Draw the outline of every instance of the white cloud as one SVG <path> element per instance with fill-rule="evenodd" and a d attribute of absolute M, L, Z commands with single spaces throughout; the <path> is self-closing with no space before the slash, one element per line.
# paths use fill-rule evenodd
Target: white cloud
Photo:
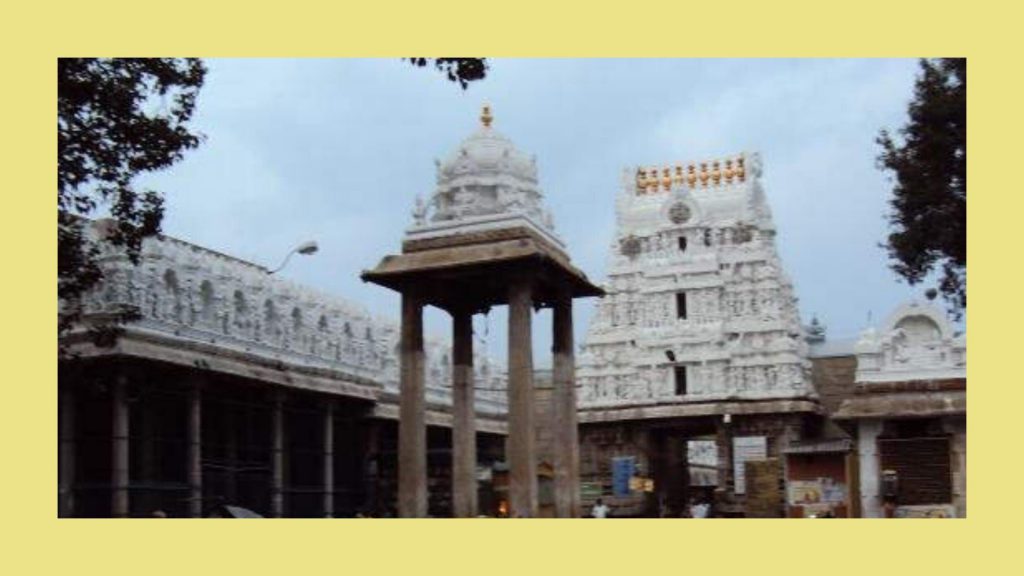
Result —
<path fill-rule="evenodd" d="M 590 60 L 492 60 L 488 78 L 464 91 L 431 69 L 418 69 L 398 60 L 214 60 L 201 95 L 195 124 L 209 139 L 181 163 L 148 181 L 168 193 L 166 230 L 183 238 L 262 263 L 273 263 L 297 242 L 314 237 L 322 245 L 319 255 L 290 263 L 287 273 L 296 279 L 361 302 L 379 314 L 397 316 L 397 298 L 382 288 L 361 283 L 357 274 L 397 248 L 415 196 L 432 192 L 434 158 L 443 158 L 476 127 L 479 105 L 487 100 L 495 107 L 495 126 L 527 152 L 537 154 L 542 186 L 575 262 L 600 281 L 613 232 L 614 199 L 623 167 L 759 150 L 764 154 L 766 190 L 776 219 L 784 264 L 796 283 L 804 314 L 817 313 L 836 336 L 857 332 L 869 308 L 880 318 L 910 293 L 888 269 L 878 243 L 884 239 L 887 184 L 874 165 L 876 131 L 902 125 L 916 70 L 913 60 Z M 593 303 L 576 304 L 577 342 L 581 342 Z M 536 322 L 537 364 L 546 363 L 549 334 Z M 497 312 L 491 320 L 492 350 L 500 350 L 505 338 Z M 446 319 L 433 315 L 427 327 L 447 333 Z"/>

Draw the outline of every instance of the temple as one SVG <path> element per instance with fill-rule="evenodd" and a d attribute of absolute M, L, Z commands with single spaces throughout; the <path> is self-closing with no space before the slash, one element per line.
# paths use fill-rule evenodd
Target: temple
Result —
<path fill-rule="evenodd" d="M 597 498 L 611 466 L 620 477 L 641 475 L 653 479 L 653 493 L 613 488 L 612 503 L 628 513 L 679 516 L 693 498 L 714 499 L 723 512 L 742 514 L 745 488 L 743 460 L 776 457 L 789 441 L 798 437 L 820 409 L 811 379 L 810 364 L 792 286 L 785 274 L 775 246 L 775 228 L 761 183 L 761 161 L 755 153 L 671 166 L 626 169 L 616 204 L 617 229 L 608 262 L 607 296 L 600 301 L 587 334 L 579 367 L 583 491 Z M 690 457 L 716 467 L 717 475 L 690 475 L 687 464 Z"/>
<path fill-rule="evenodd" d="M 218 516 L 240 508 L 262 516 L 582 517 L 600 497 L 618 517 L 718 516 L 723 517 L 966 517 L 966 337 L 930 303 L 909 302 L 856 338 L 832 339 L 818 317 L 802 325 L 795 292 L 777 251 L 775 226 L 762 181 L 762 161 L 756 153 L 624 170 L 615 202 L 616 223 L 603 284 L 594 284 L 573 263 L 544 200 L 536 162 L 495 129 L 491 108 L 484 106 L 477 129 L 436 165 L 436 179 L 428 198 L 416 197 L 398 254 L 385 255 L 362 279 L 402 294 L 398 321 L 373 315 L 356 303 L 285 280 L 261 266 L 168 236 L 146 239 L 138 266 L 108 242 L 110 221 L 93 221 L 87 231 L 101 251 L 102 282 L 82 301 L 82 321 L 60 339 L 58 501 L 60 517 Z M 472 317 L 509 306 L 507 366 L 474 347 Z M 534 369 L 533 311 L 552 308 L 552 368 Z M 574 343 L 573 299 L 598 297 L 583 343 Z M 426 335 L 422 311 L 429 305 L 445 311 L 453 318 L 449 336 Z M 109 320 L 127 315 L 137 318 L 109 334 Z"/>

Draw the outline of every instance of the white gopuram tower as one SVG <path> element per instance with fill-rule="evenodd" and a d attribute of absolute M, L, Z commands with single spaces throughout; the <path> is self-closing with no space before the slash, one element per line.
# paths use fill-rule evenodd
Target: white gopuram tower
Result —
<path fill-rule="evenodd" d="M 666 166 L 625 169 L 616 205 L 617 230 L 609 258 L 606 291 L 591 322 L 578 364 L 580 423 L 585 442 L 587 428 L 604 437 L 593 442 L 607 447 L 626 430 L 635 431 L 656 421 L 661 430 L 675 425 L 676 440 L 719 434 L 719 486 L 731 493 L 744 491 L 731 478 L 742 473 L 742 464 L 732 471 L 733 435 L 757 437 L 764 459 L 778 453 L 781 436 L 790 439 L 800 435 L 800 415 L 817 411 L 817 396 L 812 385 L 806 344 L 791 282 L 783 271 L 775 244 L 775 229 L 760 179 L 762 166 L 758 154 L 744 154 L 722 159 Z M 597 456 L 590 479 L 599 483 L 603 456 Z M 667 449 L 634 446 L 641 466 L 645 454 Z M 628 445 L 611 450 L 619 455 L 631 453 Z M 610 426 L 621 431 L 608 435 Z"/>
<path fill-rule="evenodd" d="M 617 232 L 609 263 L 607 290 L 590 325 L 580 363 L 581 405 L 594 407 L 739 399 L 756 400 L 813 396 L 805 345 L 792 285 L 782 269 L 775 245 L 775 229 L 760 181 L 761 167 L 758 154 L 747 154 L 721 160 L 668 167 L 627 170 L 617 202 Z"/>

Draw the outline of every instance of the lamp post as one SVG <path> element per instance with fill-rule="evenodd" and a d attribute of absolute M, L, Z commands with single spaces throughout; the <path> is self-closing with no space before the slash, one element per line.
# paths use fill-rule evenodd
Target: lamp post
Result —
<path fill-rule="evenodd" d="M 304 255 L 312 255 L 318 251 L 318 244 L 314 241 L 307 241 L 297 246 L 290 251 L 279 266 L 272 270 L 268 271 L 268 275 L 278 272 L 285 267 L 293 254 L 298 253 Z"/>

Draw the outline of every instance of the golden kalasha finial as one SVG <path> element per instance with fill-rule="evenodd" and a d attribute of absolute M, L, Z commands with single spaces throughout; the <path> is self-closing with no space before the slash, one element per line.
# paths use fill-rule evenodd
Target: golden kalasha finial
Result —
<path fill-rule="evenodd" d="M 671 188 L 672 179 L 671 176 L 670 168 L 666 167 L 663 170 L 662 183 L 663 189 L 667 191 Z"/>
<path fill-rule="evenodd" d="M 713 183 L 717 186 L 720 182 L 721 178 L 720 161 L 714 161 L 713 164 L 712 175 L 711 173 Z"/>
<path fill-rule="evenodd" d="M 482 125 L 489 128 L 493 120 L 490 106 L 487 104 L 482 105 L 482 110 L 480 118 Z"/>

